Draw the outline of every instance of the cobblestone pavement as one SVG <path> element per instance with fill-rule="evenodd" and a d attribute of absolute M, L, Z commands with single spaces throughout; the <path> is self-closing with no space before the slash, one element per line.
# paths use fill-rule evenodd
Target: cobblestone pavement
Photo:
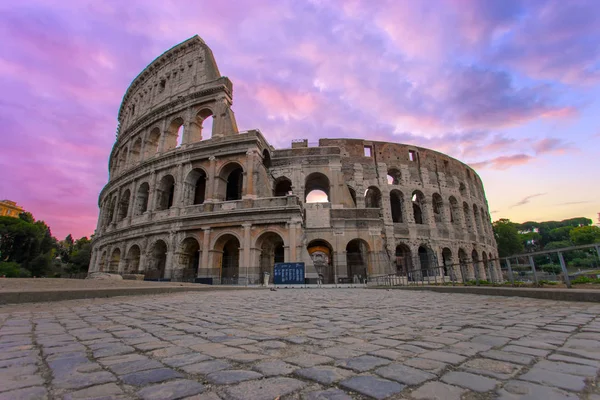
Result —
<path fill-rule="evenodd" d="M 326 399 L 401 398 L 424 399 L 600 399 L 600 391 L 596 386 L 600 363 L 600 304 L 425 292 L 353 289 L 290 289 L 274 291 L 197 292 L 171 295 L 133 297 L 0 307 L 0 400 L 39 399 Z"/>

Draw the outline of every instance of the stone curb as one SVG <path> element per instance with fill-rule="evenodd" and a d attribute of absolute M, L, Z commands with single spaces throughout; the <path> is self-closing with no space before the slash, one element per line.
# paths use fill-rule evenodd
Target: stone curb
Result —
<path fill-rule="evenodd" d="M 48 302 L 83 299 L 98 298 L 104 298 L 121 296 L 149 295 L 187 292 L 185 291 L 203 292 L 229 290 L 256 290 L 261 288 L 234 287 L 232 286 L 216 286 L 204 285 L 201 287 L 192 287 L 188 286 L 176 287 L 164 287 L 126 288 L 86 289 L 49 290 L 0 292 L 0 305 L 42 302 Z"/>
<path fill-rule="evenodd" d="M 397 286 L 393 287 L 385 286 L 367 287 L 371 289 L 417 290 L 426 290 L 444 293 L 456 293 L 501 296 L 525 297 L 552 300 L 586 302 L 600 302 L 600 290 L 568 289 L 519 288 L 491 287 L 482 287 L 470 286 L 466 287 L 460 286 Z"/>

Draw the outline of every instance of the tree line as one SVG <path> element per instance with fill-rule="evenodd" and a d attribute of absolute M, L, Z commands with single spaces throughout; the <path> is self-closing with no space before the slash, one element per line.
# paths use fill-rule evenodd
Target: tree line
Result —
<path fill-rule="evenodd" d="M 85 237 L 74 240 L 70 234 L 63 240 L 59 240 L 52 236 L 50 228 L 44 221 L 36 221 L 32 214 L 28 212 L 22 212 L 18 218 L 8 217 L 0 217 L 0 276 L 13 277 L 58 277 L 78 273 L 87 272 L 91 256 L 91 240 Z"/>
<path fill-rule="evenodd" d="M 522 223 L 515 223 L 507 219 L 501 219 L 492 223 L 500 257 L 506 257 L 518 254 L 535 252 L 589 244 L 600 243 L 600 228 L 592 225 L 592 219 L 579 217 L 557 221 L 550 221 L 540 222 L 530 221 Z M 598 261 L 595 249 L 588 250 L 572 250 L 564 253 L 564 257 L 569 266 L 583 268 L 598 267 Z M 549 272 L 561 271 L 557 261 L 550 256 L 535 256 L 535 263 Z"/>

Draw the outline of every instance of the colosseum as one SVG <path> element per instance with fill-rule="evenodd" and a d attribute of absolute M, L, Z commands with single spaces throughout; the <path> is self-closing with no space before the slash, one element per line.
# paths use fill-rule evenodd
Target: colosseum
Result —
<path fill-rule="evenodd" d="M 259 130 L 239 131 L 232 107 L 233 84 L 227 77 L 221 76 L 210 48 L 196 35 L 165 52 L 142 71 L 126 91 L 119 111 L 117 137 L 109 159 L 110 179 L 99 195 L 99 216 L 89 271 L 144 274 L 146 279 L 166 279 L 218 284 L 258 284 L 277 262 L 305 262 L 307 283 L 346 283 L 391 274 L 407 281 L 419 276 L 465 279 L 500 277 L 496 246 L 481 178 L 470 167 L 442 153 L 417 146 L 360 139 L 321 139 L 314 145 L 305 140 L 293 140 L 289 149 L 274 149 Z"/>

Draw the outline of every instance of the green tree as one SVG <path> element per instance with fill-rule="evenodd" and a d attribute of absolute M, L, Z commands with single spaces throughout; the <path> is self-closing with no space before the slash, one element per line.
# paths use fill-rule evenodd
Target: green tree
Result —
<path fill-rule="evenodd" d="M 600 228 L 596 226 L 581 226 L 572 229 L 569 234 L 571 241 L 576 245 L 583 245 L 596 243 L 600 242 Z"/>
<path fill-rule="evenodd" d="M 523 252 L 524 247 L 518 232 L 517 225 L 509 220 L 507 219 L 501 219 L 494 222 L 493 227 L 494 233 L 498 247 L 499 255 L 501 257 L 505 257 Z"/>
<path fill-rule="evenodd" d="M 33 216 L 30 212 L 23 212 L 19 214 L 19 218 L 24 221 L 30 223 L 34 223 L 35 221 L 34 217 Z"/>
<path fill-rule="evenodd" d="M 82 237 L 75 242 L 74 246 L 74 250 L 71 255 L 70 270 L 75 273 L 78 272 L 84 272 L 88 270 L 89 265 L 91 258 L 91 241 L 86 237 Z"/>

